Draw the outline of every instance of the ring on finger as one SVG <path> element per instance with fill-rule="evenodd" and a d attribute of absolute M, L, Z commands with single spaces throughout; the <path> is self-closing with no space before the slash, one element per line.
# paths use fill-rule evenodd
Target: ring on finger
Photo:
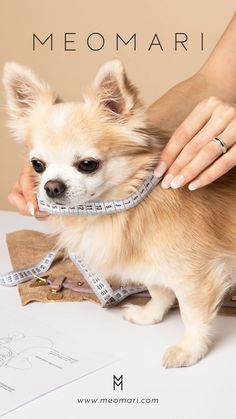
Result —
<path fill-rule="evenodd" d="M 215 142 L 220 148 L 222 152 L 222 154 L 225 154 L 226 153 L 228 149 L 224 141 L 221 139 L 217 137 L 216 137 L 211 140 L 211 141 Z"/>

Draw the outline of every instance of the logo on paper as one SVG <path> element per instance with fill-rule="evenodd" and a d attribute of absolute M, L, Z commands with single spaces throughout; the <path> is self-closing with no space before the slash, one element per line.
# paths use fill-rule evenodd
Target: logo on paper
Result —
<path fill-rule="evenodd" d="M 113 390 L 116 390 L 117 387 L 120 387 L 120 390 L 123 390 L 123 375 L 119 376 L 121 377 L 115 377 L 117 376 L 113 375 Z"/>

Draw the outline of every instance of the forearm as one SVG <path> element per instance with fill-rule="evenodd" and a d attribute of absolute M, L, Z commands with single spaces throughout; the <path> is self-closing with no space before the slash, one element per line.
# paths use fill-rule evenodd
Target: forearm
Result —
<path fill-rule="evenodd" d="M 203 75 L 208 82 L 210 88 L 214 95 L 219 97 L 222 100 L 227 102 L 236 103 L 236 12 L 210 55 L 208 59 L 200 69 L 198 73 Z"/>
<path fill-rule="evenodd" d="M 236 14 L 235 14 L 213 51 L 206 62 L 195 75 L 171 88 L 171 89 L 149 107 L 148 112 L 151 122 L 163 129 L 173 131 L 179 125 L 198 103 L 207 97 L 211 96 L 215 96 L 224 101 L 236 103 L 236 35 Z"/>
<path fill-rule="evenodd" d="M 214 93 L 210 93 L 211 89 L 204 75 L 196 73 L 194 76 L 176 85 L 168 91 L 156 101 L 148 108 L 148 114 L 150 121 L 161 129 L 168 131 L 173 131 L 178 126 L 197 104 L 206 97 Z"/>
<path fill-rule="evenodd" d="M 236 90 L 222 87 L 222 83 L 216 81 L 207 67 L 204 71 L 200 71 L 190 78 L 176 85 L 168 91 L 148 108 L 148 117 L 153 124 L 164 130 L 172 132 L 177 128 L 198 103 L 208 97 L 215 96 L 226 102 L 236 103 Z M 236 72 L 235 74 L 235 81 L 236 79 Z"/>

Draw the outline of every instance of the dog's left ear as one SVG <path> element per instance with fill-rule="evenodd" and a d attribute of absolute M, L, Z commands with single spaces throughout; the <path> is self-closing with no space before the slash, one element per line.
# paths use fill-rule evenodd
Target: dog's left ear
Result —
<path fill-rule="evenodd" d="M 138 91 L 128 78 L 121 60 L 116 59 L 106 63 L 100 67 L 93 84 L 95 91 L 100 103 L 103 105 L 105 110 L 114 117 L 122 117 L 130 115 L 134 110 L 142 105 L 138 96 Z"/>

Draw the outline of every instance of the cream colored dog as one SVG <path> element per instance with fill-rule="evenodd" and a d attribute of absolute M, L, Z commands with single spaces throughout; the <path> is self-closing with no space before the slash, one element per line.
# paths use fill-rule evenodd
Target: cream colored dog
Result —
<path fill-rule="evenodd" d="M 141 324 L 151 324 L 160 322 L 177 297 L 186 332 L 177 345 L 170 347 L 164 355 L 163 362 L 164 367 L 176 367 L 192 365 L 207 353 L 210 341 L 210 324 L 225 293 L 234 283 L 236 264 L 236 177 L 233 169 L 229 174 L 207 187 L 191 192 L 186 188 L 164 190 L 159 186 L 143 201 L 136 207 L 127 211 L 110 215 L 88 217 L 72 216 L 51 216 L 58 237 L 58 246 L 79 254 L 88 266 L 110 282 L 114 281 L 143 283 L 148 289 L 152 298 L 145 306 L 127 305 L 123 311 L 125 320 Z M 124 198 L 136 190 L 154 167 L 168 138 L 149 124 L 145 110 L 139 99 L 137 90 L 130 82 L 120 61 L 115 60 L 102 65 L 92 85 L 85 93 L 83 102 L 62 102 L 47 84 L 42 82 L 28 69 L 14 63 L 7 63 L 4 70 L 4 82 L 6 90 L 11 129 L 16 139 L 24 143 L 33 166 L 38 175 L 36 189 L 46 202 L 70 205 L 80 204 L 90 200 Z"/>

